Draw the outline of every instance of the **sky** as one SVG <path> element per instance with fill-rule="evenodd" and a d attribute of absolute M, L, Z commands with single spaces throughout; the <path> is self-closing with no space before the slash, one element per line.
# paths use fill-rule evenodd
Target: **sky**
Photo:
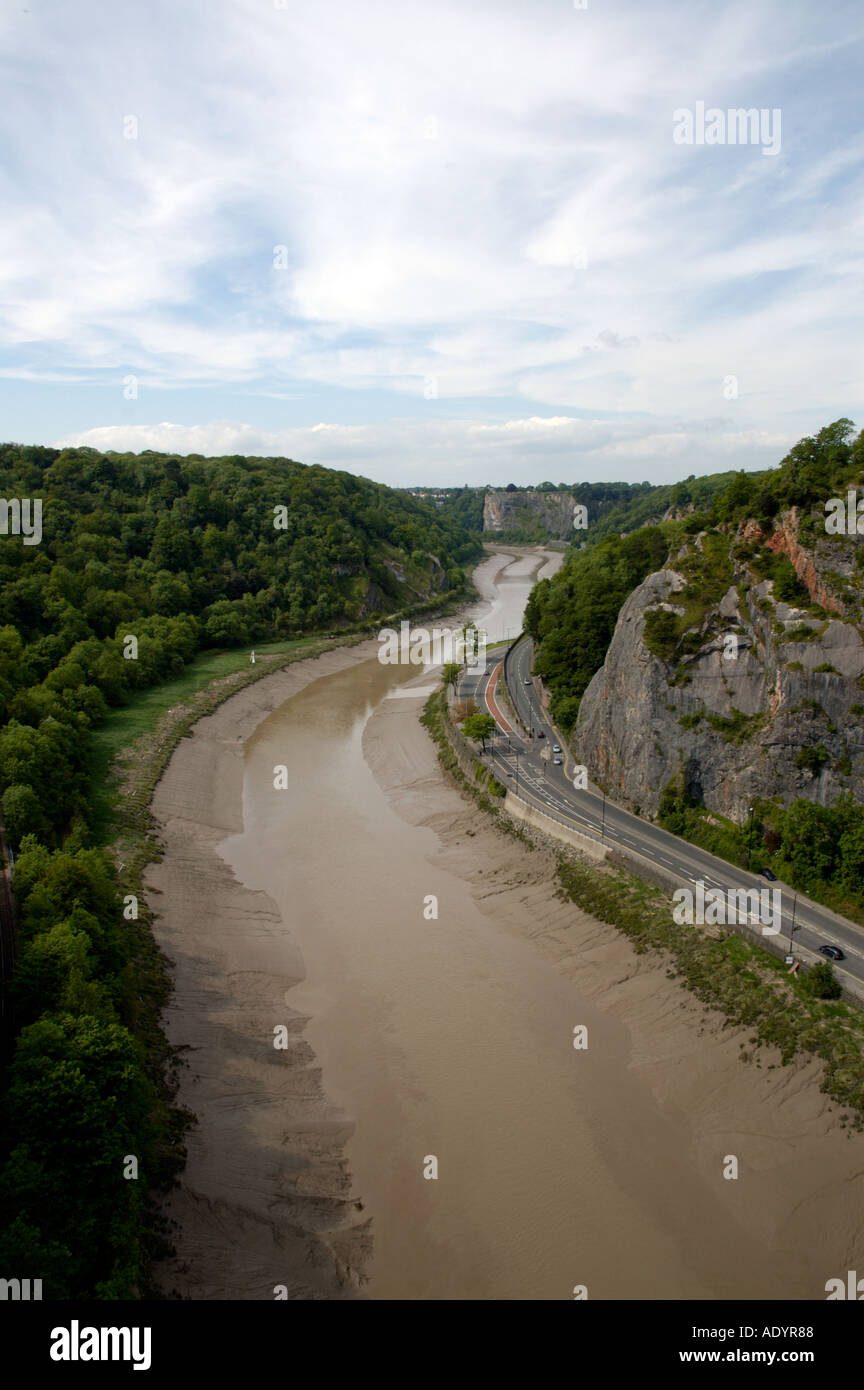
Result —
<path fill-rule="evenodd" d="M 844 415 L 863 425 L 864 141 L 861 108 L 864 12 L 857 1 L 586 0 L 230 0 L 0 0 L 0 439 L 178 453 L 283 455 L 405 486 L 674 479 L 722 470 L 772 467 L 797 439 Z M 735 108 L 756 109 L 763 124 L 732 144 Z"/>

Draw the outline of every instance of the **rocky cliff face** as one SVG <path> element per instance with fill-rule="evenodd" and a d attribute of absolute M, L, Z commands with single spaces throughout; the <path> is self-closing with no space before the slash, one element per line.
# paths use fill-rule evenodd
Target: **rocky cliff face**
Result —
<path fill-rule="evenodd" d="M 797 796 L 828 805 L 847 790 L 864 802 L 864 643 L 861 630 L 862 571 L 855 563 L 864 559 L 864 537 L 826 537 L 809 519 L 804 527 L 793 508 L 768 529 L 751 522 L 729 538 L 731 582 L 721 596 L 702 609 L 674 655 L 657 656 L 646 644 L 646 615 L 664 608 L 682 617 L 693 610 L 692 569 L 672 567 L 651 575 L 624 603 L 605 662 L 583 696 L 571 744 L 575 756 L 616 798 L 656 815 L 663 786 L 680 774 L 689 793 L 711 809 L 742 822 L 754 797 L 778 797 L 786 804 Z M 756 546 L 788 556 L 808 594 L 798 605 L 777 600 L 772 579 L 757 581 L 749 561 Z"/>
<path fill-rule="evenodd" d="M 502 491 L 489 490 L 485 495 L 483 511 L 483 532 L 530 530 L 539 526 L 545 529 L 551 537 L 562 539 L 573 539 L 573 526 L 574 504 L 571 494 L 562 492 Z"/>

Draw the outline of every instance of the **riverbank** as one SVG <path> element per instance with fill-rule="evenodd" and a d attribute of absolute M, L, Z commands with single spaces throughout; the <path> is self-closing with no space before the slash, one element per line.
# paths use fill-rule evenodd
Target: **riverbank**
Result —
<path fill-rule="evenodd" d="M 569 1298 L 574 1283 L 586 1282 L 592 1298 L 820 1298 L 827 1279 L 853 1267 L 861 1236 L 860 1144 L 843 1134 L 837 1110 L 819 1092 L 816 1068 L 741 1067 L 742 1030 L 727 1029 L 666 975 L 664 965 L 557 895 L 553 862 L 500 834 L 441 774 L 434 747 L 418 724 L 422 698 L 381 699 L 390 676 L 375 663 L 375 642 L 289 667 L 240 693 L 199 723 L 178 748 L 152 803 L 168 852 L 148 872 L 158 942 L 174 961 L 175 994 L 165 1019 L 170 1041 L 189 1050 L 178 1099 L 198 1116 L 185 1173 L 170 1203 L 179 1254 L 160 1271 L 164 1289 L 189 1298 L 271 1299 L 278 1285 L 292 1298 Z M 272 768 L 285 762 L 293 783 L 273 810 Z M 423 1183 L 420 1164 L 427 1152 L 441 1156 L 442 1182 Z M 580 1021 L 589 1026 L 590 1048 L 579 1058 L 568 1035 Z M 421 905 L 427 891 L 439 896 L 440 917 L 425 921 Z M 738 1181 L 721 1176 L 729 1153 L 740 1159 Z M 484 565 L 487 584 L 503 565 L 494 555 Z M 275 1027 L 284 1027 L 286 1048 L 273 1048 Z"/>
<path fill-rule="evenodd" d="M 169 1043 L 184 1050 L 188 1066 L 181 1075 L 177 1100 L 199 1119 L 187 1138 L 187 1164 L 179 1186 L 166 1205 L 179 1255 L 161 1269 L 160 1279 L 167 1294 L 198 1299 L 273 1299 L 275 1286 L 284 1285 L 290 1298 L 342 1298 L 354 1291 L 370 1246 L 367 1224 L 350 1202 L 343 1150 L 345 1127 L 326 1104 L 319 1072 L 302 1035 L 306 1019 L 285 1004 L 290 991 L 304 975 L 297 948 L 287 939 L 273 901 L 239 883 L 217 851 L 225 837 L 242 830 L 243 743 L 269 713 L 315 680 L 373 658 L 378 646 L 373 640 L 280 670 L 233 696 L 196 724 L 191 736 L 178 745 L 151 803 L 166 853 L 145 871 L 145 885 L 154 910 L 154 935 L 172 963 L 173 993 L 163 1019 Z M 288 1028 L 288 1047 L 278 1050 L 274 1046 L 274 1019 Z"/>
<path fill-rule="evenodd" d="M 188 1064 L 179 1073 L 176 1102 L 198 1119 L 186 1137 L 187 1163 L 179 1184 L 164 1206 L 178 1254 L 156 1271 L 167 1295 L 201 1299 L 272 1299 L 278 1285 L 289 1298 L 338 1299 L 356 1296 L 370 1252 L 369 1221 L 351 1198 L 343 1147 L 352 1126 L 326 1099 L 319 1069 L 303 1035 L 308 1018 L 285 1002 L 305 973 L 299 950 L 270 897 L 239 882 L 217 850 L 220 843 L 243 828 L 244 743 L 268 715 L 313 682 L 375 659 L 380 645 L 373 639 L 326 650 L 268 674 L 239 690 L 209 689 L 180 718 L 184 735 L 167 764 L 160 758 L 150 807 L 165 854 L 142 870 L 156 944 L 170 961 L 172 992 L 162 1017 L 165 1036 Z M 488 600 L 508 557 L 495 549 L 474 573 L 481 599 Z M 286 1047 L 273 1047 L 276 1021 L 287 1029 Z M 440 620 L 445 626 L 463 620 L 464 612 Z"/>

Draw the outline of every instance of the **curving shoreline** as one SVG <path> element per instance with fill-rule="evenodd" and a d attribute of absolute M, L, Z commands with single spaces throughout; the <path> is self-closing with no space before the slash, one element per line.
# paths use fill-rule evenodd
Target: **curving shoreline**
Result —
<path fill-rule="evenodd" d="M 236 692 L 198 722 L 176 748 L 154 792 L 151 808 L 166 853 L 144 871 L 144 885 L 153 913 L 153 934 L 170 963 L 173 993 L 162 1020 L 168 1041 L 186 1055 L 176 1100 L 199 1118 L 187 1137 L 187 1164 L 164 1209 L 172 1226 L 177 1256 L 158 1265 L 156 1275 L 166 1295 L 197 1299 L 273 1299 L 277 1285 L 295 1300 L 355 1298 L 363 1283 L 371 1249 L 370 1224 L 352 1201 L 344 1148 L 353 1127 L 326 1098 L 312 1049 L 302 1037 L 308 1018 L 290 1006 L 290 990 L 306 976 L 301 955 L 272 898 L 241 883 L 217 850 L 226 837 L 243 831 L 244 744 L 266 717 L 311 683 L 375 658 L 379 643 L 372 639 L 291 664 Z M 485 601 L 506 561 L 495 551 L 476 569 L 474 579 Z M 278 1052 L 272 1045 L 273 1016 L 286 1020 L 291 1046 Z"/>
<path fill-rule="evenodd" d="M 187 1139 L 188 1160 L 178 1188 L 167 1203 L 167 1216 L 177 1224 L 177 1258 L 159 1266 L 160 1281 L 166 1293 L 199 1299 L 273 1299 L 276 1285 L 284 1285 L 290 1299 L 353 1297 L 369 1247 L 368 1225 L 349 1201 L 349 1181 L 343 1151 L 348 1128 L 326 1101 L 311 1051 L 301 1036 L 307 1019 L 285 1003 L 291 989 L 305 975 L 298 948 L 285 930 L 272 899 L 241 884 L 217 851 L 221 841 L 242 829 L 243 742 L 269 713 L 316 679 L 370 659 L 378 645 L 373 640 L 290 666 L 235 694 L 195 725 L 192 735 L 178 746 L 151 803 L 167 853 L 145 872 L 145 885 L 152 900 L 156 941 L 172 962 L 173 995 L 164 1015 L 164 1028 L 171 1044 L 188 1049 L 177 1100 L 200 1117 Z M 291 1035 L 289 1049 L 278 1051 L 272 1046 L 273 1013 L 285 1019 Z M 284 1130 L 280 1144 L 259 1143 L 256 1134 Z"/>
<path fill-rule="evenodd" d="M 290 1006 L 292 988 L 306 976 L 299 949 L 270 896 L 238 882 L 217 846 L 242 831 L 243 743 L 274 710 L 320 677 L 341 672 L 376 655 L 375 641 L 296 664 L 241 691 L 200 722 L 177 749 L 152 803 L 168 852 L 145 876 L 156 893 L 154 932 L 174 965 L 175 993 L 164 1020 L 170 1041 L 190 1048 L 178 1100 L 200 1116 L 189 1136 L 189 1162 L 168 1211 L 179 1225 L 177 1258 L 160 1269 L 165 1292 L 198 1299 L 271 1299 L 278 1284 L 294 1299 L 362 1297 L 371 1255 L 370 1213 L 354 1206 L 345 1145 L 364 1157 L 349 1120 L 324 1094 L 315 1054 L 303 1035 L 309 1018 Z M 707 1189 L 719 1215 L 716 1260 L 693 1259 L 692 1285 L 657 1293 L 663 1271 L 651 1271 L 643 1290 L 631 1273 L 623 1293 L 596 1291 L 605 1297 L 819 1297 L 824 1280 L 853 1267 L 862 1236 L 860 1143 L 840 1131 L 838 1110 L 819 1093 L 814 1064 L 769 1070 L 742 1066 L 737 1055 L 745 1033 L 728 1029 L 666 976 L 663 962 L 636 956 L 626 939 L 558 899 L 543 857 L 501 838 L 442 776 L 412 700 L 379 705 L 363 734 L 365 761 L 401 819 L 435 833 L 440 865 L 461 882 L 498 931 L 529 938 L 533 947 L 627 1034 L 627 1071 L 656 1110 L 658 1153 L 674 1138 L 674 1161 L 693 1182 L 686 1203 L 680 1187 L 671 1201 L 660 1178 L 635 1172 L 612 1096 L 608 1114 L 597 1113 L 603 1158 L 622 1190 L 655 1219 L 679 1250 L 688 1250 L 688 1221 L 703 1219 Z M 717 1148 L 742 1155 L 744 1182 L 718 1182 Z M 723 1224 L 740 1229 L 734 1252 L 750 1261 L 740 1272 L 722 1256 Z M 271 1047 L 274 1016 L 289 1026 L 290 1047 L 280 1054 Z M 488 577 L 501 566 L 495 556 L 484 562 Z"/>

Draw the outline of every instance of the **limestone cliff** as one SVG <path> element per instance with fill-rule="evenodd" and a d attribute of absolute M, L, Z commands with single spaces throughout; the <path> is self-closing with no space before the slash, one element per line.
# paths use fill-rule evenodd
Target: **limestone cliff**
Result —
<path fill-rule="evenodd" d="M 552 491 L 490 490 L 485 493 L 483 512 L 483 532 L 506 532 L 523 531 L 540 535 L 544 531 L 551 537 L 559 539 L 573 539 L 574 500 L 570 492 Z"/>
<path fill-rule="evenodd" d="M 864 644 L 861 627 L 864 536 L 826 537 L 823 525 L 791 508 L 770 524 L 749 522 L 728 535 L 694 536 L 669 563 L 669 567 L 648 577 L 624 603 L 603 667 L 595 674 L 583 696 L 571 742 L 574 755 L 618 799 L 656 815 L 663 786 L 680 774 L 693 799 L 741 823 L 755 797 L 778 797 L 785 805 L 798 796 L 826 805 L 846 790 L 864 802 Z M 759 578 L 771 556 L 788 556 L 801 587 L 793 601 L 782 601 L 775 592 L 777 578 Z"/>

